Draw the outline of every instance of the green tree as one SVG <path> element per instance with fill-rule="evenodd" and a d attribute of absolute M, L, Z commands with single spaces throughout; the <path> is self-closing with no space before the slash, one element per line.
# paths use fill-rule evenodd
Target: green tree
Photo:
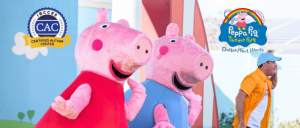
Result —
<path fill-rule="evenodd" d="M 276 121 L 275 119 L 275 112 L 277 111 L 277 107 L 273 113 L 272 112 L 270 116 L 268 128 L 274 128 L 275 124 L 275 121 L 276 123 L 278 119 L 278 117 Z"/>
<path fill-rule="evenodd" d="M 22 124 L 22 120 L 25 116 L 26 115 L 22 112 L 19 112 L 18 115 L 18 117 L 21 121 Z"/>
<path fill-rule="evenodd" d="M 33 110 L 28 110 L 27 113 L 28 117 L 30 120 L 30 125 L 31 123 L 31 119 L 33 118 L 35 111 Z"/>
<path fill-rule="evenodd" d="M 220 126 L 224 125 L 227 117 L 228 117 L 223 111 L 220 116 L 219 123 Z"/>
<path fill-rule="evenodd" d="M 235 104 L 232 109 L 231 107 L 232 113 L 231 112 L 227 114 L 223 112 L 224 113 L 221 113 L 219 117 L 220 117 L 219 122 L 219 124 L 220 128 L 233 128 L 232 125 L 232 124 L 234 121 L 234 116 L 236 115 L 236 111 Z"/>
<path fill-rule="evenodd" d="M 300 127 L 300 123 L 299 119 L 294 120 L 296 121 L 282 122 L 278 125 L 278 128 L 299 128 Z"/>

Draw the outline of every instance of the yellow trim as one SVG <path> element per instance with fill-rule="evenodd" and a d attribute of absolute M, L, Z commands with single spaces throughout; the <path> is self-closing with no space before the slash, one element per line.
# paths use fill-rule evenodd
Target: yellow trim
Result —
<path fill-rule="evenodd" d="M 65 45 L 69 46 L 69 42 L 71 38 L 71 36 L 66 34 L 64 38 L 56 37 L 39 37 L 31 38 L 30 35 L 26 35 L 24 36 L 23 37 L 25 41 L 25 46 L 26 46 L 30 45 L 31 47 L 31 48 L 48 47 L 64 48 L 64 44 Z"/>

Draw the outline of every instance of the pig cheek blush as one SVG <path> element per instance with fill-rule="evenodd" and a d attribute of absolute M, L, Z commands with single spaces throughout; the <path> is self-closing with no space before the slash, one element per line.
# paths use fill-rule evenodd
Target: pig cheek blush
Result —
<path fill-rule="evenodd" d="M 166 46 L 162 46 L 159 50 L 160 54 L 163 55 L 167 54 L 168 52 L 168 47 Z"/>
<path fill-rule="evenodd" d="M 98 51 L 102 49 L 103 45 L 102 41 L 98 39 L 94 40 L 92 44 L 92 48 L 94 51 Z"/>

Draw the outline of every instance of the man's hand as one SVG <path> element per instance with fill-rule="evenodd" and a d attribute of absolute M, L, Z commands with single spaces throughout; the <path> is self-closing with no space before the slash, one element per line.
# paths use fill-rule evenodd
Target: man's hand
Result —
<path fill-rule="evenodd" d="M 278 69 L 277 65 L 276 67 L 273 71 L 274 74 L 271 76 L 275 76 L 273 75 L 277 74 Z"/>
<path fill-rule="evenodd" d="M 239 92 L 236 98 L 236 109 L 239 122 L 238 128 L 246 128 L 244 124 L 244 109 L 245 99 L 247 96 L 247 95 L 243 90 L 239 90 Z"/>
<path fill-rule="evenodd" d="M 274 74 L 272 75 L 270 79 L 272 82 L 271 88 L 274 89 L 276 87 L 277 83 L 277 74 L 278 68 L 276 63 L 276 67 L 273 71 Z"/>
<path fill-rule="evenodd" d="M 238 127 L 239 128 L 246 128 L 246 125 L 245 127 L 244 122 L 239 122 Z"/>

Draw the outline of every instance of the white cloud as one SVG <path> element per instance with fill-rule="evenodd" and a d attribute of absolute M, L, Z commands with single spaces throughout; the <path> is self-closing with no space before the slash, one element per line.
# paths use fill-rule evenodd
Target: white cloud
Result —
<path fill-rule="evenodd" d="M 14 40 L 15 40 L 15 44 L 16 44 L 12 49 L 13 53 L 15 53 L 17 55 L 21 55 L 26 54 L 26 57 L 31 60 L 32 60 L 38 56 L 36 55 L 38 55 L 40 51 L 42 55 L 45 56 L 48 54 L 48 50 L 47 47 L 35 48 L 31 48 L 31 46 L 30 45 L 26 46 L 25 45 L 25 41 L 23 37 L 24 35 L 25 37 L 25 34 L 21 32 L 17 32 L 19 33 L 16 33 Z"/>

